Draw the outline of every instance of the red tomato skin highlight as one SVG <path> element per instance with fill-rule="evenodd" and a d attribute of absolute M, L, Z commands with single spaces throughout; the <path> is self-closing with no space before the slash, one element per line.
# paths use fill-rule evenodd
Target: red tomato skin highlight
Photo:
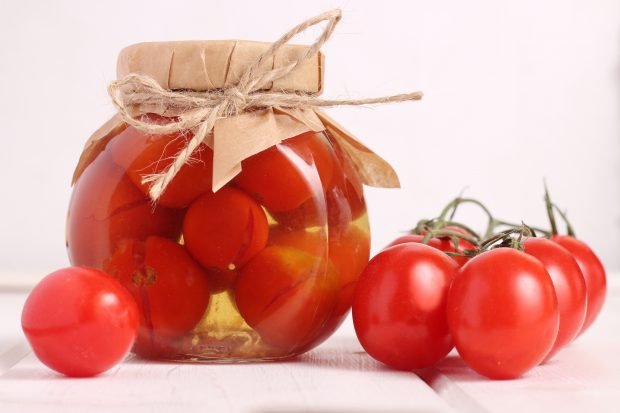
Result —
<path fill-rule="evenodd" d="M 544 265 L 552 280 L 558 301 L 560 316 L 560 321 L 558 335 L 551 351 L 547 356 L 547 361 L 559 350 L 574 339 L 582 328 L 585 319 L 587 304 L 587 291 L 585 281 L 580 268 L 570 252 L 557 243 L 543 238 L 527 238 L 524 243 L 524 252 L 536 258 Z"/>
<path fill-rule="evenodd" d="M 58 372 L 71 377 L 87 377 L 99 374 L 111 368 L 124 358 L 134 343 L 138 322 L 138 309 L 133 299 L 125 289 L 115 280 L 99 270 L 83 267 L 70 267 L 53 272 L 43 279 L 32 291 L 27 299 L 23 309 L 21 321 L 23 330 L 35 354 L 45 365 Z"/>
<path fill-rule="evenodd" d="M 572 236 L 558 235 L 552 237 L 553 241 L 559 244 L 571 253 L 582 271 L 587 290 L 587 309 L 584 323 L 579 334 L 581 334 L 589 328 L 598 316 L 603 306 L 606 296 L 607 285 L 606 280 L 606 272 L 600 260 L 588 245 Z"/>
<path fill-rule="evenodd" d="M 358 281 L 352 308 L 354 326 L 359 340 L 370 356 L 396 369 L 405 370 L 423 368 L 433 365 L 447 355 L 453 347 L 446 318 L 446 306 L 448 290 L 458 268 L 457 264 L 447 256 L 436 249 L 426 245 L 417 243 L 407 243 L 394 246 L 379 253 L 371 260 Z"/>
<path fill-rule="evenodd" d="M 494 379 L 512 379 L 522 375 L 543 361 L 555 343 L 559 326 L 559 313 L 557 299 L 551 278 L 540 261 L 531 256 L 511 248 L 496 248 L 473 258 L 459 270 L 450 289 L 447 310 L 450 331 L 459 354 L 470 367 L 482 375 Z"/>

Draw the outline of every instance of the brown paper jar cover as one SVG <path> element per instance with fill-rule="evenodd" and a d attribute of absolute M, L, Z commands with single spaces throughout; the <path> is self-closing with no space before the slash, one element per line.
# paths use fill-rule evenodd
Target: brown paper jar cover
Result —
<path fill-rule="evenodd" d="M 269 47 L 270 43 L 240 40 L 208 40 L 204 41 L 180 41 L 139 43 L 127 47 L 119 53 L 116 76 L 120 79 L 131 73 L 141 73 L 150 76 L 166 89 L 187 89 L 197 91 L 228 88 L 237 84 L 242 73 Z M 322 92 L 323 76 L 323 54 L 320 52 L 311 58 L 304 61 L 287 75 L 274 81 L 266 90 L 297 92 L 316 94 Z M 298 58 L 309 49 L 306 45 L 284 45 L 275 55 L 262 63 L 261 69 L 271 69 L 281 67 Z"/>

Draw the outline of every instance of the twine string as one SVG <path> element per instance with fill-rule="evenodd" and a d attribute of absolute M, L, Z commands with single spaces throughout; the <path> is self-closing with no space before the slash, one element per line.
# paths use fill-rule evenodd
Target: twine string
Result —
<path fill-rule="evenodd" d="M 365 99 L 324 99 L 307 94 L 264 91 L 270 83 L 287 75 L 301 63 L 317 54 L 322 46 L 328 41 L 341 18 L 341 11 L 336 9 L 306 20 L 293 28 L 272 44 L 246 69 L 235 86 L 221 90 L 208 90 L 203 92 L 189 91 L 175 91 L 162 88 L 152 77 L 143 74 L 132 73 L 119 80 L 111 82 L 108 88 L 108 92 L 123 121 L 140 131 L 150 134 L 168 134 L 189 130 L 193 132 L 193 137 L 188 141 L 186 146 L 177 153 L 172 163 L 163 172 L 144 176 L 141 182 L 150 184 L 149 195 L 153 201 L 157 201 L 182 167 L 191 160 L 192 154 L 205 140 L 212 131 L 218 119 L 232 117 L 245 112 L 268 107 L 312 109 L 323 107 L 348 105 L 354 106 L 418 100 L 422 98 L 422 92 L 417 92 Z M 301 57 L 282 67 L 265 70 L 260 68 L 263 62 L 273 57 L 277 51 L 298 34 L 326 20 L 326 25 L 317 39 L 312 43 Z M 133 109 L 142 105 L 147 105 L 161 115 L 171 112 L 178 114 L 174 119 L 167 123 L 152 123 L 133 116 Z"/>

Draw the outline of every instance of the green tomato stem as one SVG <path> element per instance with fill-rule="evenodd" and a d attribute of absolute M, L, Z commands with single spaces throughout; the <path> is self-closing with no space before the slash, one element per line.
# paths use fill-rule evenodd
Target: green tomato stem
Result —
<path fill-rule="evenodd" d="M 557 224 L 555 218 L 553 207 L 553 204 L 550 197 L 548 187 L 545 179 L 544 184 L 544 192 L 545 190 L 544 199 L 547 213 L 551 229 L 551 235 L 553 236 L 558 234 Z"/>

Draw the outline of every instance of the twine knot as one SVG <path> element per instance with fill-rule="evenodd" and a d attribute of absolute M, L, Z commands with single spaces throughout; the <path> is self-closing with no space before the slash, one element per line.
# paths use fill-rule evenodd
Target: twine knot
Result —
<path fill-rule="evenodd" d="M 223 99 L 226 104 L 225 108 L 223 110 L 225 117 L 231 117 L 244 112 L 247 106 L 247 101 L 246 97 L 247 95 L 242 92 L 236 87 L 230 87 L 232 88 L 225 89 L 223 93 Z"/>
<path fill-rule="evenodd" d="M 379 104 L 404 101 L 419 100 L 423 96 L 421 92 L 417 92 L 374 98 L 350 100 L 346 99 L 334 100 L 322 99 L 312 95 L 266 91 L 267 86 L 288 74 L 304 61 L 316 55 L 322 46 L 330 37 L 341 17 L 341 11 L 336 9 L 309 19 L 296 26 L 268 47 L 243 73 L 237 85 L 221 90 L 208 90 L 203 92 L 167 90 L 163 88 L 152 78 L 143 74 L 133 73 L 111 83 L 108 88 L 108 92 L 124 122 L 146 133 L 153 134 L 167 134 L 188 130 L 193 131 L 193 136 L 164 172 L 143 177 L 142 183 L 151 183 L 149 194 L 153 202 L 158 199 L 181 168 L 190 160 L 193 153 L 212 131 L 217 120 L 221 118 L 233 117 L 245 112 L 262 108 L 313 109 L 330 106 Z M 262 63 L 274 56 L 276 52 L 297 34 L 324 21 L 328 22 L 320 35 L 308 48 L 302 56 L 281 67 L 270 69 L 260 69 Z M 133 116 L 134 109 L 144 104 L 158 108 L 155 113 L 165 116 L 169 110 L 179 114 L 175 119 L 165 124 L 149 123 Z"/>

